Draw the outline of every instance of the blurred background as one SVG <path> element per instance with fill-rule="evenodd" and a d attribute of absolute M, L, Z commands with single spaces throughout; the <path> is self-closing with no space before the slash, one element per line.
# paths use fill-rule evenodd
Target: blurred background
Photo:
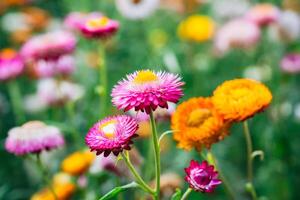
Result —
<path fill-rule="evenodd" d="M 110 102 L 110 92 L 113 86 L 127 74 L 139 69 L 163 70 L 181 74 L 185 83 L 183 101 L 196 96 L 210 96 L 215 88 L 226 80 L 244 77 L 255 79 L 266 84 L 273 93 L 273 101 L 269 108 L 249 121 L 255 150 L 264 150 L 264 160 L 255 159 L 254 183 L 261 200 L 300 200 L 299 188 L 300 182 L 300 136 L 300 4 L 299 0 L 154 0 L 122 0 L 99 0 L 0 0 L 0 49 L 13 50 L 18 53 L 24 44 L 36 35 L 43 34 L 57 30 L 65 30 L 72 33 L 77 41 L 75 50 L 70 54 L 71 60 L 66 61 L 67 71 L 63 76 L 45 75 L 37 69 L 39 64 L 26 63 L 25 69 L 11 79 L 1 78 L 0 91 L 0 137 L 1 141 L 0 152 L 1 163 L 0 180 L 0 200 L 21 200 L 30 199 L 32 195 L 43 187 L 40 176 L 34 163 L 25 158 L 15 156 L 6 151 L 4 145 L 8 131 L 13 127 L 22 125 L 21 121 L 39 120 L 60 128 L 64 135 L 66 142 L 64 147 L 54 151 L 43 153 L 43 159 L 53 175 L 60 170 L 62 160 L 71 153 L 85 147 L 84 138 L 88 130 L 99 118 L 99 93 L 104 88 L 98 87 L 99 79 L 98 65 L 105 59 L 108 78 L 108 89 L 107 108 L 110 114 L 119 113 Z M 211 148 L 214 153 L 222 170 L 240 199 L 248 199 L 244 189 L 246 178 L 246 151 L 241 124 L 237 124 L 232 127 L 230 136 Z M 112 36 L 105 40 L 106 55 L 100 54 L 98 46 L 105 43 L 84 37 L 77 31 L 71 28 L 66 19 L 73 12 L 79 13 L 100 12 L 112 19 L 119 21 L 119 30 Z M 95 174 L 88 173 L 84 176 L 88 186 L 77 190 L 69 199 L 96 199 L 117 185 L 129 182 L 130 178 L 105 170 Z M 171 136 L 164 140 L 162 155 L 163 172 L 173 172 L 182 178 L 170 181 L 176 186 L 187 187 L 183 180 L 184 174 L 183 168 L 187 166 L 190 159 L 202 160 L 200 155 L 194 151 L 188 152 L 178 149 Z M 144 136 L 136 141 L 136 146 L 143 158 L 147 153 L 148 137 L 150 129 L 147 124 L 143 124 L 141 131 Z M 189 199 L 228 199 L 223 189 L 219 187 L 214 194 L 205 195 L 193 193 Z M 169 117 L 159 122 L 159 131 L 170 130 Z M 142 199 L 138 194 L 129 193 L 122 194 L 118 199 Z M 149 170 L 147 178 L 150 182 L 154 170 L 140 162 L 141 172 Z M 20 105 L 25 114 L 23 120 L 13 109 L 13 105 Z M 56 80 L 65 81 L 66 85 L 63 89 L 53 85 Z M 67 93 L 62 98 L 59 94 L 61 91 Z"/>

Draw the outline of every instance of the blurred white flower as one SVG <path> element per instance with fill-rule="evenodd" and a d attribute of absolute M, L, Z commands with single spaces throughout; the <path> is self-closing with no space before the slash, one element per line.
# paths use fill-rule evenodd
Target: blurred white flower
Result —
<path fill-rule="evenodd" d="M 154 12 L 159 6 L 160 1 L 158 0 L 116 0 L 116 6 L 119 12 L 125 17 L 129 19 L 136 20 L 145 18 L 149 16 L 154 13 Z"/>
<path fill-rule="evenodd" d="M 40 96 L 36 95 L 37 94 L 33 94 L 25 97 L 24 102 L 24 107 L 26 111 L 30 113 L 34 113 L 42 111 L 46 109 L 47 107 L 46 102 L 41 99 Z"/>
<path fill-rule="evenodd" d="M 2 18 L 1 24 L 4 31 L 9 32 L 13 32 L 23 30 L 28 30 L 31 28 L 27 21 L 27 17 L 26 14 L 15 12 L 12 12 L 5 14 Z"/>
<path fill-rule="evenodd" d="M 250 66 L 245 69 L 243 73 L 243 77 L 246 78 L 254 79 L 262 82 L 270 80 L 272 76 L 272 70 L 270 66 Z"/>
<path fill-rule="evenodd" d="M 217 18 L 222 19 L 228 19 L 241 16 L 250 8 L 250 4 L 249 1 L 245 0 L 212 0 L 211 6 L 212 6 L 213 15 Z"/>

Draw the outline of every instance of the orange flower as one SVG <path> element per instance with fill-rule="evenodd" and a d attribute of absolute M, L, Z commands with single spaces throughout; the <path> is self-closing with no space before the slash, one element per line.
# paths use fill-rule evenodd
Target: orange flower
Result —
<path fill-rule="evenodd" d="M 229 133 L 228 131 L 229 125 L 224 123 L 222 117 L 221 119 L 215 111 L 212 103 L 210 98 L 193 98 L 179 105 L 173 115 L 171 120 L 172 124 L 172 130 L 174 130 L 174 138 L 178 143 L 178 147 L 188 150 L 192 149 L 194 146 L 199 152 L 202 147 L 210 148 L 211 145 L 223 139 Z"/>
<path fill-rule="evenodd" d="M 71 197 L 75 190 L 75 186 L 71 181 L 71 177 L 67 174 L 63 173 L 59 173 L 54 176 L 52 186 L 56 195 L 58 200 L 67 200 Z M 55 200 L 55 198 L 52 192 L 47 188 L 46 188 L 34 194 L 31 198 L 31 200 Z"/>
<path fill-rule="evenodd" d="M 212 101 L 217 112 L 223 117 L 225 121 L 234 122 L 238 122 L 243 121 L 251 117 L 257 113 L 263 111 L 270 103 L 272 99 L 272 94 L 266 86 L 259 82 L 254 80 L 248 79 L 236 79 L 234 80 L 226 81 L 215 90 L 213 94 Z"/>
<path fill-rule="evenodd" d="M 62 170 L 63 171 L 71 175 L 78 176 L 76 175 L 80 175 L 83 173 L 89 168 L 95 157 L 96 156 L 92 153 L 88 151 L 81 152 L 79 151 L 77 152 L 75 152 L 64 159 L 61 166 Z"/>

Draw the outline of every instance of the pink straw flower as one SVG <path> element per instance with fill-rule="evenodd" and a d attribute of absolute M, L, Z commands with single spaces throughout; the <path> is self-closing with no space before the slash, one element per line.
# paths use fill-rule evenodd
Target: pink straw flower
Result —
<path fill-rule="evenodd" d="M 280 15 L 280 12 L 278 8 L 273 5 L 269 3 L 261 3 L 263 4 L 258 4 L 251 8 L 246 15 L 246 18 L 252 21 L 258 25 L 261 26 L 267 25 L 269 24 L 277 21 Z"/>
<path fill-rule="evenodd" d="M 81 28 L 80 28 L 83 35 L 88 38 L 95 38 L 104 39 L 108 37 L 113 35 L 119 28 L 119 22 L 115 20 L 113 20 L 105 16 L 90 15 L 90 16 L 86 18 L 85 22 L 81 25 Z"/>
<path fill-rule="evenodd" d="M 4 49 L 0 51 L 0 81 L 5 81 L 16 77 L 21 74 L 24 70 L 24 64 L 21 58 L 20 57 L 14 50 L 10 49 Z"/>
<path fill-rule="evenodd" d="M 38 153 L 44 150 L 49 150 L 57 148 L 64 145 L 64 140 L 59 129 L 53 126 L 49 126 L 39 121 L 31 121 L 24 124 L 23 126 L 14 128 L 9 131 L 8 136 L 5 142 L 5 147 L 7 151 L 16 155 L 23 155 L 31 153 Z"/>
<path fill-rule="evenodd" d="M 216 186 L 222 183 L 222 181 L 216 177 L 218 177 L 218 172 L 213 170 L 215 169 L 213 165 L 208 165 L 207 161 L 203 161 L 201 164 L 194 160 L 191 160 L 189 168 L 185 168 L 186 175 L 185 179 L 189 184 L 190 188 L 191 188 L 196 191 L 199 191 L 205 193 L 209 193 L 213 192 Z"/>
<path fill-rule="evenodd" d="M 281 68 L 284 72 L 291 73 L 299 73 L 300 71 L 300 54 L 298 53 L 292 53 L 294 54 L 289 54 L 285 56 L 284 57 L 281 61 Z"/>
<path fill-rule="evenodd" d="M 98 155 L 104 152 L 104 157 L 106 157 L 112 152 L 116 156 L 125 149 L 130 151 L 131 147 L 130 146 L 132 143 L 131 139 L 137 136 L 136 132 L 138 128 L 138 124 L 137 124 L 136 120 L 129 116 L 123 115 L 119 115 L 117 116 L 109 117 L 102 120 L 96 123 L 88 132 L 85 139 L 87 145 L 90 147 L 91 151 L 96 151 L 97 156 Z"/>
<path fill-rule="evenodd" d="M 63 21 L 65 27 L 71 30 L 76 31 L 80 31 L 82 25 L 85 23 L 86 19 L 90 18 L 91 17 L 98 17 L 103 16 L 102 13 L 96 12 L 87 13 L 79 12 L 71 12 L 65 17 L 64 22 Z"/>
<path fill-rule="evenodd" d="M 69 32 L 65 31 L 54 31 L 56 32 L 51 32 L 32 37 L 31 39 L 24 44 L 21 50 L 21 54 L 27 62 L 28 61 L 32 61 L 42 59 L 56 59 L 63 55 L 71 53 L 75 49 L 76 45 L 76 39 L 74 35 Z"/>
<path fill-rule="evenodd" d="M 179 99 L 183 96 L 182 88 L 180 87 L 184 85 L 179 76 L 170 73 L 164 72 L 156 72 L 148 70 L 141 70 L 128 75 L 127 74 L 127 78 L 120 81 L 118 83 L 113 89 L 111 95 L 113 104 L 119 109 L 124 109 L 125 112 L 133 108 L 137 111 L 145 111 L 149 114 L 151 111 L 155 111 L 159 107 L 164 108 L 168 108 L 168 102 L 177 103 Z"/>

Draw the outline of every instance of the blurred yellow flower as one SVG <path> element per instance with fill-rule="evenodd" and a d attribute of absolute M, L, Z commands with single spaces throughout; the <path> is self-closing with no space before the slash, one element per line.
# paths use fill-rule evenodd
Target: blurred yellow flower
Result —
<path fill-rule="evenodd" d="M 75 186 L 71 181 L 71 177 L 67 174 L 63 173 L 59 173 L 54 176 L 52 186 L 55 193 L 58 199 L 59 200 L 66 200 L 70 199 L 70 198 L 75 191 Z M 31 198 L 31 200 L 56 200 L 53 194 L 48 188 L 45 188 L 40 191 L 34 194 Z"/>
<path fill-rule="evenodd" d="M 80 152 L 82 151 L 78 151 L 73 153 L 64 159 L 61 165 L 61 167 L 62 171 L 71 175 L 73 175 L 75 176 L 83 174 L 90 166 L 95 158 L 95 155 L 92 153 L 88 151 Z"/>
<path fill-rule="evenodd" d="M 178 27 L 178 34 L 181 39 L 194 41 L 199 42 L 203 42 L 211 39 L 213 36 L 215 28 L 214 21 L 208 16 L 196 15 L 194 15 L 190 16 L 181 22 Z"/>
<path fill-rule="evenodd" d="M 251 117 L 257 113 L 264 110 L 270 103 L 272 99 L 272 94 L 266 86 L 259 82 L 254 80 L 248 79 L 236 79 L 234 80 L 226 81 L 215 90 L 213 94 L 212 100 L 215 108 L 219 114 L 223 117 L 225 121 L 234 122 L 238 122 L 243 121 Z"/>
<path fill-rule="evenodd" d="M 171 121 L 172 124 L 171 127 L 174 132 L 174 138 L 178 143 L 178 147 L 183 149 L 190 150 L 194 147 L 196 150 L 200 151 L 202 147 L 210 148 L 211 145 L 223 139 L 229 132 L 229 124 L 225 124 L 222 119 L 215 111 L 212 103 L 210 98 L 204 98 L 201 97 L 197 98 L 193 98 L 179 105 L 173 115 Z"/>

